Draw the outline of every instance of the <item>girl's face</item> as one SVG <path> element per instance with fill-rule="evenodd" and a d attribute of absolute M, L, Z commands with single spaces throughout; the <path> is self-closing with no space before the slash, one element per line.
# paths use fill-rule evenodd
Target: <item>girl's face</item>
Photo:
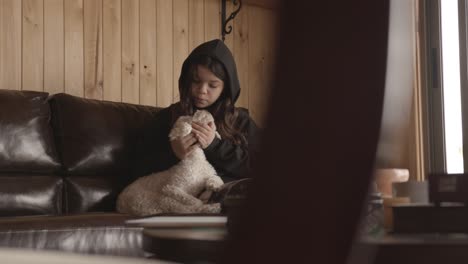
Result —
<path fill-rule="evenodd" d="M 221 95 L 224 88 L 224 82 L 220 79 L 212 72 L 207 68 L 201 65 L 197 65 L 197 73 L 194 78 L 191 85 L 191 96 L 193 100 L 195 106 L 200 109 L 206 108 L 212 105 Z"/>

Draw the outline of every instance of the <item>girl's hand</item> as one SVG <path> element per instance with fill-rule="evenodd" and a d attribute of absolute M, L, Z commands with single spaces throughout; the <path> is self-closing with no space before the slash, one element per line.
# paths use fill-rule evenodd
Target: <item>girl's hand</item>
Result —
<path fill-rule="evenodd" d="M 202 148 L 205 149 L 211 144 L 214 139 L 216 131 L 216 127 L 214 123 L 215 122 L 210 122 L 207 124 L 203 124 L 196 122 L 192 122 L 192 132 Z"/>
<path fill-rule="evenodd" d="M 194 135 L 191 133 L 184 137 L 180 138 L 170 141 L 171 146 L 174 153 L 180 160 L 182 160 L 192 151 L 195 146 L 197 142 L 197 140 Z"/>

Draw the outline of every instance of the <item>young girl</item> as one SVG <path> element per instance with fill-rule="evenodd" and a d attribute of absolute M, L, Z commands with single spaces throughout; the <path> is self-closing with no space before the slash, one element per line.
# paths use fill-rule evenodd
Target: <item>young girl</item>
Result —
<path fill-rule="evenodd" d="M 202 44 L 193 50 L 183 64 L 179 81 L 180 101 L 158 112 L 145 132 L 138 145 L 135 157 L 135 178 L 154 172 L 165 170 L 176 164 L 190 152 L 195 144 L 199 144 L 204 151 L 207 159 L 212 165 L 223 180 L 227 182 L 247 176 L 250 168 L 252 157 L 258 148 L 258 128 L 245 109 L 235 107 L 234 105 L 240 94 L 240 87 L 233 55 L 221 40 L 213 40 Z M 168 134 L 177 118 L 182 115 L 192 115 L 198 109 L 206 109 L 213 115 L 215 122 L 205 125 L 192 123 L 192 133 L 179 140 L 169 141 Z M 215 137 L 216 130 L 221 135 L 221 139 Z"/>

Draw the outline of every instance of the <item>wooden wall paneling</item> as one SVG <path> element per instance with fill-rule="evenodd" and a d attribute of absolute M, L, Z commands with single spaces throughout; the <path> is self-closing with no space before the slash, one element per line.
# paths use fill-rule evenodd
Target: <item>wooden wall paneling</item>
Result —
<path fill-rule="evenodd" d="M 425 116 L 425 96 L 426 90 L 423 88 L 426 87 L 425 73 L 422 66 L 425 65 L 426 57 L 422 54 L 425 54 L 426 47 L 422 42 L 425 37 L 424 29 L 425 21 L 425 17 L 422 15 L 424 2 L 420 1 L 413 1 L 414 14 L 413 19 L 413 23 L 417 29 L 414 36 L 415 48 L 414 70 L 415 70 L 413 103 L 414 107 L 412 111 L 412 118 L 411 123 L 415 125 L 413 130 L 415 146 L 414 155 L 414 173 L 409 175 L 419 181 L 422 181 L 426 179 L 427 156 L 427 148 L 425 130 L 427 122 Z"/>
<path fill-rule="evenodd" d="M 231 51 L 232 53 L 234 50 L 234 36 L 235 24 L 234 20 L 235 20 L 239 17 L 237 16 L 227 24 L 227 28 L 229 28 L 230 25 L 232 28 L 232 30 L 230 34 L 225 35 L 225 40 L 224 42 L 226 45 Z M 227 16 L 227 19 L 234 10 L 234 6 L 232 2 L 231 1 L 227 1 L 226 4 L 226 18 Z M 221 19 L 220 21 L 220 33 L 218 34 L 221 34 Z M 221 11 L 221 4 L 220 6 L 220 13 Z M 222 34 L 221 36 L 218 38 L 222 38 Z M 245 5 L 242 7 L 245 8 Z M 235 6 L 238 7 L 238 6 L 239 5 Z M 246 10 L 241 10 L 244 11 Z M 220 17 L 221 18 L 221 14 Z"/>
<path fill-rule="evenodd" d="M 412 9 L 411 20 L 412 27 L 417 30 L 412 31 L 413 45 L 413 70 L 414 74 L 413 83 L 413 89 L 411 113 L 409 133 L 410 137 L 409 142 L 409 165 L 410 179 L 420 181 L 425 180 L 425 145 L 424 132 L 425 122 L 424 115 L 423 92 L 424 82 L 422 79 L 422 64 L 424 60 L 421 55 L 425 48 L 420 41 L 424 38 L 424 33 L 423 26 L 425 23 L 420 11 L 421 1 L 412 0 Z"/>
<path fill-rule="evenodd" d="M 249 23 L 249 51 L 248 49 L 249 55 L 249 76 L 248 80 L 249 92 L 249 106 L 250 114 L 260 127 L 263 121 L 261 117 L 263 113 L 260 108 L 262 107 L 263 103 L 262 97 L 264 96 L 263 92 L 263 86 L 264 82 L 262 73 L 264 70 L 264 52 L 265 42 L 263 36 L 259 35 L 262 29 L 263 19 L 261 9 L 254 7 L 248 9 L 249 15 L 248 13 L 249 18 L 255 17 L 255 23 Z"/>
<path fill-rule="evenodd" d="M 215 0 L 37 0 L 1 0 L 0 5 L 0 89 L 26 89 L 45 90 L 52 93 L 63 92 L 83 97 L 161 106 L 166 106 L 178 100 L 178 80 L 182 63 L 192 49 L 205 41 L 220 37 L 220 2 Z M 262 119 L 265 97 L 268 93 L 267 76 L 271 69 L 272 38 L 267 36 L 273 36 L 271 21 L 275 16 L 273 11 L 245 5 L 233 22 L 233 34 L 227 35 L 226 43 L 232 51 L 237 63 L 242 92 L 237 105 L 250 108 L 255 118 Z M 234 8 L 233 4 L 228 2 L 228 15 Z M 249 23 L 250 17 L 255 17 L 255 23 Z"/>
<path fill-rule="evenodd" d="M 44 0 L 44 91 L 48 92 L 52 94 L 64 92 L 64 0 Z"/>
<path fill-rule="evenodd" d="M 234 47 L 233 51 L 238 73 L 241 88 L 241 92 L 238 101 L 236 102 L 236 106 L 248 108 L 249 106 L 249 84 L 248 80 L 249 76 L 249 20 L 248 11 L 250 7 L 245 4 L 234 20 L 234 27 L 233 31 L 234 43 Z"/>
<path fill-rule="evenodd" d="M 189 51 L 191 51 L 200 44 L 204 42 L 205 37 L 204 16 L 204 0 L 189 0 Z"/>
<path fill-rule="evenodd" d="M 405 167 L 409 170 L 410 180 L 418 180 L 419 176 L 418 178 L 420 168 L 418 168 L 418 150 L 419 144 L 417 136 L 418 136 L 417 132 L 417 117 L 416 112 L 417 106 L 417 102 L 414 97 L 416 96 L 416 87 L 414 87 L 413 98 L 411 104 L 410 119 L 407 136 L 407 150 L 405 154 L 407 155 L 407 167 Z"/>
<path fill-rule="evenodd" d="M 84 76 L 83 41 L 83 0 L 65 0 L 64 6 L 65 14 L 65 92 L 72 95 L 83 97 L 84 91 Z"/>
<path fill-rule="evenodd" d="M 189 2 L 194 0 L 174 0 L 173 10 L 174 32 L 173 31 L 174 37 L 173 74 L 173 102 L 179 101 L 179 88 L 178 81 L 180 74 L 182 65 L 189 53 L 189 36 L 188 32 L 189 28 Z"/>
<path fill-rule="evenodd" d="M 15 0 L 1 0 L 0 3 L 0 89 L 8 89 L 21 90 L 22 83 L 21 74 L 22 54 L 21 45 L 22 41 L 21 26 L 21 16 L 22 12 L 21 1 Z"/>
<path fill-rule="evenodd" d="M 277 52 L 279 37 L 277 34 L 276 30 L 278 27 L 278 16 L 275 10 L 269 9 L 262 9 L 265 14 L 264 27 L 263 29 L 265 33 L 263 34 L 267 43 L 266 47 L 267 61 L 269 77 L 268 80 L 270 85 L 273 80 L 275 68 Z"/>
<path fill-rule="evenodd" d="M 204 20 L 205 30 L 205 41 L 208 41 L 213 39 L 217 39 L 221 38 L 221 24 L 220 20 L 221 18 L 220 11 L 221 5 L 219 0 L 205 0 Z"/>
<path fill-rule="evenodd" d="M 103 85 L 104 81 L 103 76 L 103 4 L 102 0 L 84 0 L 84 96 L 87 98 L 102 100 L 103 98 Z"/>
<path fill-rule="evenodd" d="M 139 0 L 122 0 L 122 101 L 124 102 L 138 104 L 139 102 L 139 38 L 140 40 L 139 31 Z"/>
<path fill-rule="evenodd" d="M 281 0 L 245 0 L 241 2 L 243 3 L 243 5 L 255 6 L 263 8 L 278 10 L 276 9 L 280 8 L 281 3 Z"/>
<path fill-rule="evenodd" d="M 257 123 L 262 127 L 266 115 L 270 96 L 269 90 L 272 85 L 272 81 L 275 57 L 275 44 L 276 42 L 274 28 L 275 30 L 275 17 L 272 11 L 252 6 L 249 10 L 249 18 L 255 17 L 256 23 L 249 23 L 249 108 L 252 116 Z"/>
<path fill-rule="evenodd" d="M 43 0 L 23 0 L 22 3 L 23 12 L 22 17 L 22 32 L 23 36 L 22 47 L 22 90 L 28 90 L 43 91 L 44 77 L 44 42 L 43 37 L 44 39 Z"/>
<path fill-rule="evenodd" d="M 140 41 L 139 39 L 140 47 L 140 104 L 147 105 L 156 106 L 156 100 L 157 96 L 156 92 L 157 78 L 156 51 L 156 4 L 155 0 L 140 0 Z"/>
<path fill-rule="evenodd" d="M 157 35 L 156 39 L 157 69 L 157 106 L 164 107 L 169 106 L 173 101 L 174 96 L 173 93 L 173 0 L 156 0 L 156 9 L 157 13 L 156 17 L 157 21 L 156 30 Z"/>
<path fill-rule="evenodd" d="M 261 109 L 261 115 L 262 123 L 264 123 L 264 120 L 268 114 L 272 88 L 274 84 L 276 59 L 277 54 L 276 49 L 277 49 L 278 37 L 275 30 L 278 28 L 277 25 L 278 21 L 277 16 L 274 10 L 270 9 L 260 9 L 264 12 L 263 21 L 263 33 L 258 34 L 263 34 L 265 46 L 264 61 L 264 71 L 262 72 L 264 81 L 263 86 L 263 93 Z"/>
<path fill-rule="evenodd" d="M 103 76 L 104 80 L 103 95 L 104 100 L 114 101 L 118 102 L 122 101 L 121 78 L 121 0 L 103 0 Z"/>

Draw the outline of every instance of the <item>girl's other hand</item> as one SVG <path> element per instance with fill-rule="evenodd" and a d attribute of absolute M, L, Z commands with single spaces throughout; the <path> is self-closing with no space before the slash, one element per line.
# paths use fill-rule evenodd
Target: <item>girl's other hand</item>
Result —
<path fill-rule="evenodd" d="M 182 160 L 192 151 L 195 146 L 196 142 L 197 144 L 197 138 L 196 140 L 195 136 L 191 133 L 184 137 L 180 138 L 170 141 L 171 146 L 174 153 L 180 160 Z"/>
<path fill-rule="evenodd" d="M 215 122 L 210 122 L 207 124 L 203 124 L 196 122 L 192 122 L 192 133 L 193 133 L 203 149 L 205 149 L 211 144 L 214 139 L 216 131 L 216 127 L 214 123 Z"/>

